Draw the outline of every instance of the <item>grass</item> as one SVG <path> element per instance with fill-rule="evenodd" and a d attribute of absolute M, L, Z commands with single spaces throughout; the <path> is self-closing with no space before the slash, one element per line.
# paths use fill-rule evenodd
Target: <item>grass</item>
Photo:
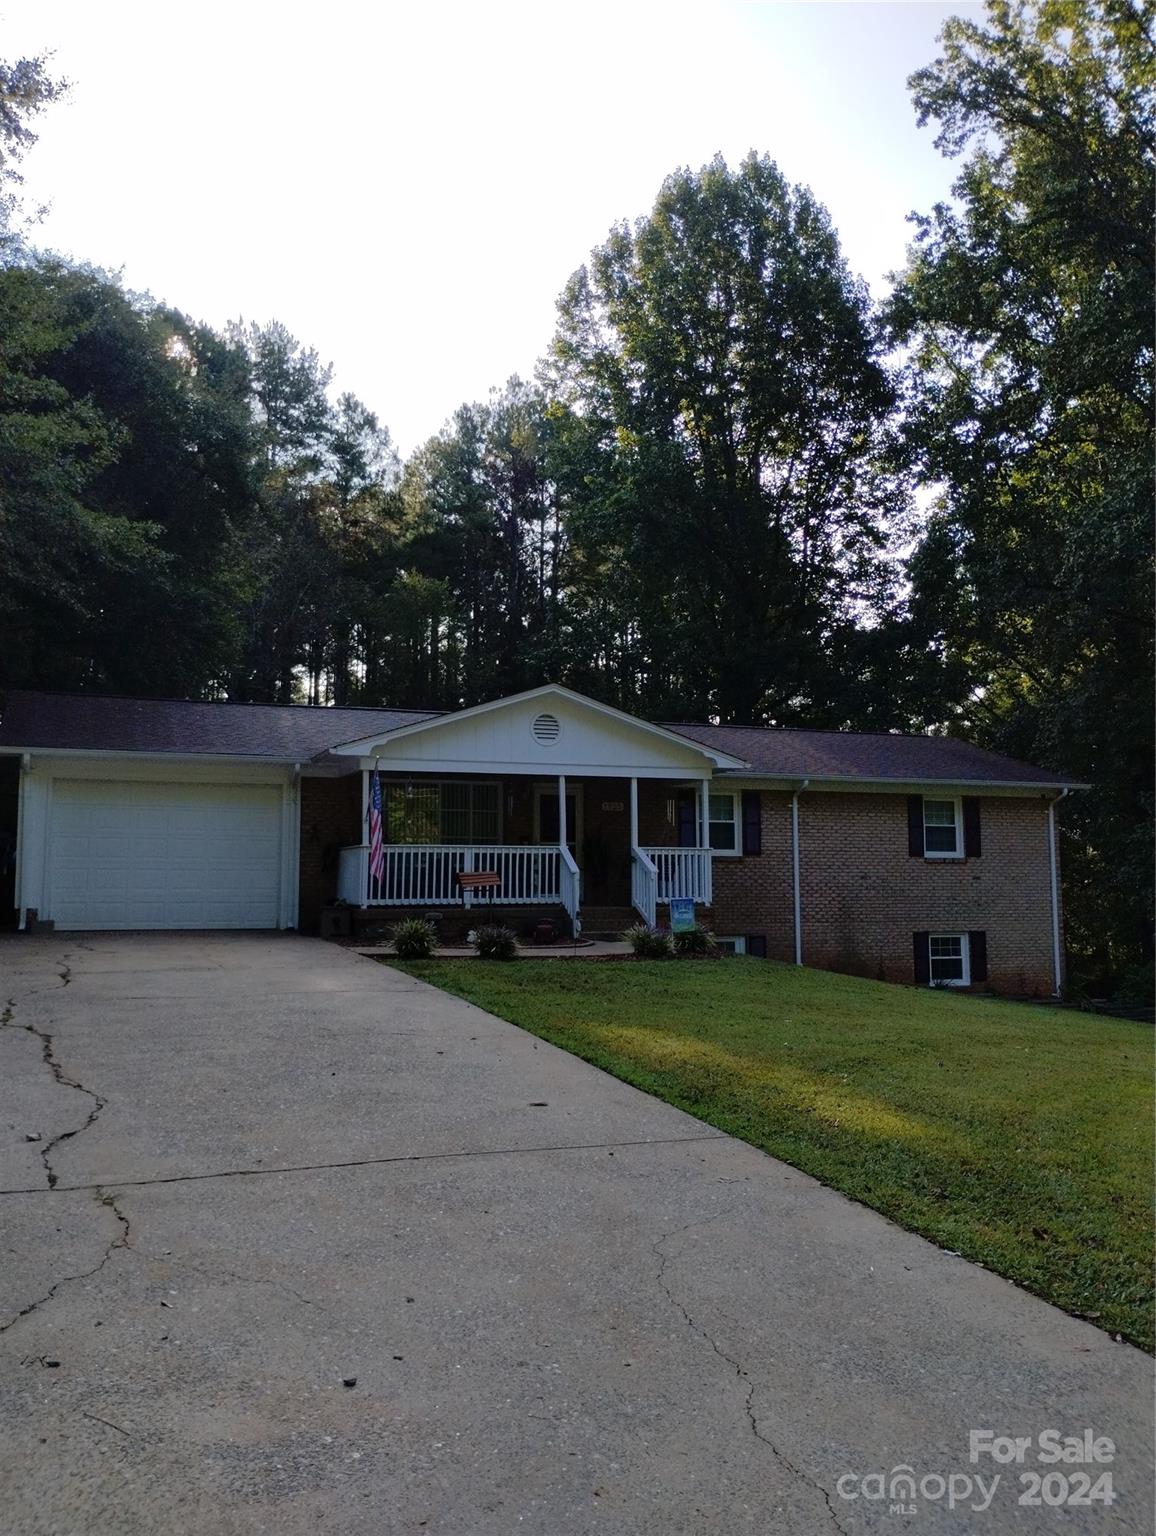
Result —
<path fill-rule="evenodd" d="M 743 958 L 720 961 L 637 962 L 525 961 L 498 967 L 473 960 L 416 962 L 400 968 L 463 997 L 813 1175 L 910 1229 L 1001 1274 L 1065 1309 L 1152 1351 L 1152 1030 L 1127 1021 L 885 984 Z"/>

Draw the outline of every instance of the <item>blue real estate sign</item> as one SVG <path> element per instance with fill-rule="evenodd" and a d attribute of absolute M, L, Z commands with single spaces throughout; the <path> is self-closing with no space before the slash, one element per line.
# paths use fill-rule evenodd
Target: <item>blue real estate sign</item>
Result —
<path fill-rule="evenodd" d="M 670 919 L 671 931 L 675 933 L 691 931 L 695 927 L 694 904 L 692 898 L 672 898 L 670 902 Z"/>

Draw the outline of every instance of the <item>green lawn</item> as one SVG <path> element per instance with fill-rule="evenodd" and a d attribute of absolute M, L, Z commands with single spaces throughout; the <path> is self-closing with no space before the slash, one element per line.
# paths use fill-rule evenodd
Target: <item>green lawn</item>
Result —
<path fill-rule="evenodd" d="M 775 1155 L 933 1240 L 1009 1277 L 1052 1302 L 1152 1350 L 1152 1029 L 1137 1024 L 1059 1010 L 907 988 L 736 957 L 716 962 L 429 961 L 402 967 Z"/>

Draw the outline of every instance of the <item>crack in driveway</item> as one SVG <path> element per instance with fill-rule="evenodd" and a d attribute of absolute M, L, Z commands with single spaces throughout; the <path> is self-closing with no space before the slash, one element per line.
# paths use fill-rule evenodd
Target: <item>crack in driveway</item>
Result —
<path fill-rule="evenodd" d="M 703 1339 L 746 1387 L 743 1409 L 752 1433 L 793 1476 L 822 1497 L 828 1517 L 838 1531 L 846 1536 L 846 1530 L 826 1488 L 788 1457 L 762 1429 L 754 1405 L 757 1385 L 743 1364 L 723 1348 L 718 1341 L 689 1311 L 674 1293 L 666 1278 L 670 1257 L 665 1245 L 676 1237 L 695 1228 L 707 1226 L 731 1214 L 728 1209 L 707 1218 L 691 1222 L 662 1234 L 652 1246 L 652 1252 L 659 1262 L 656 1278 L 658 1285 L 690 1330 Z"/>
<path fill-rule="evenodd" d="M 97 1120 L 108 1102 L 103 1096 L 66 1073 L 56 1054 L 54 1038 L 50 1032 L 28 1022 L 16 1020 L 17 1002 L 11 997 L 0 1015 L 0 1027 L 21 1029 L 39 1042 L 42 1060 L 57 1084 L 88 1096 L 94 1102 L 83 1123 L 57 1134 L 38 1150 L 44 1169 L 49 1192 L 57 1190 L 58 1178 L 51 1161 L 52 1151 L 62 1143 L 84 1132 Z M 100 1184 L 89 1187 L 97 1203 L 113 1213 L 119 1229 L 108 1245 L 98 1263 L 87 1270 L 62 1277 L 53 1283 L 44 1294 L 27 1304 L 0 1326 L 0 1333 L 5 1333 L 23 1318 L 35 1312 L 51 1300 L 63 1286 L 90 1278 L 100 1272 L 118 1250 L 131 1250 L 129 1221 L 118 1204 L 118 1198 Z M 65 960 L 59 973 L 59 989 L 66 988 L 72 981 L 71 968 Z M 39 990 L 25 995 L 39 995 Z"/>
<path fill-rule="evenodd" d="M 118 1232 L 108 1244 L 99 1262 L 87 1270 L 75 1274 L 63 1276 L 52 1284 L 44 1294 L 27 1304 L 8 1320 L 0 1325 L 0 1334 L 5 1333 L 23 1318 L 37 1311 L 53 1298 L 63 1286 L 88 1279 L 101 1272 L 117 1251 L 132 1251 L 130 1222 L 119 1207 L 116 1196 L 99 1186 L 96 1192 L 99 1204 L 113 1213 L 118 1225 Z"/>
<path fill-rule="evenodd" d="M 54 1037 L 50 1032 L 31 1023 L 19 1022 L 16 1017 L 17 1003 L 10 997 L 0 1018 L 0 1026 L 20 1029 L 34 1037 L 40 1043 L 42 1059 L 58 1085 L 72 1089 L 89 1097 L 94 1102 L 87 1116 L 81 1124 L 57 1134 L 38 1149 L 49 1188 L 54 1189 L 57 1184 L 57 1176 L 52 1166 L 51 1155 L 56 1147 L 86 1130 L 94 1123 L 106 1106 L 107 1100 L 94 1090 L 66 1074 L 56 1055 Z M 68 986 L 72 979 L 70 966 L 65 962 L 59 974 L 61 989 Z M 28 996 L 39 995 L 31 992 Z"/>

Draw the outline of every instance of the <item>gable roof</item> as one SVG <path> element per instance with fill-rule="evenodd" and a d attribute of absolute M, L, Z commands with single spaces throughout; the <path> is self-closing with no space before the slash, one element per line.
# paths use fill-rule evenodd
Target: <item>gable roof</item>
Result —
<path fill-rule="evenodd" d="M 427 717 L 396 728 L 389 733 L 392 740 L 455 725 L 459 722 L 497 713 L 526 703 L 549 703 L 574 704 L 596 716 L 615 721 L 660 740 L 702 754 L 720 768 L 745 766 L 745 759 L 736 756 L 717 744 L 695 741 L 675 729 L 651 722 L 558 684 L 545 684 L 518 693 L 483 702 L 460 710 Z M 333 750 L 340 755 L 366 755 L 377 743 L 379 732 L 362 734 L 351 740 L 338 743 Z"/>
<path fill-rule="evenodd" d="M 146 699 L 112 696 L 14 691 L 9 696 L 0 729 L 0 748 L 77 750 L 132 753 L 141 752 L 193 756 L 214 755 L 305 763 L 343 739 L 374 732 L 385 733 L 430 717 L 439 712 Z"/>
<path fill-rule="evenodd" d="M 957 738 L 937 736 L 705 725 L 694 723 L 669 723 L 668 728 L 693 740 L 709 743 L 746 761 L 750 772 L 731 771 L 738 776 L 838 782 L 858 780 L 868 782 L 979 784 L 1049 788 L 1077 787 L 1075 779 L 998 754 Z"/>

